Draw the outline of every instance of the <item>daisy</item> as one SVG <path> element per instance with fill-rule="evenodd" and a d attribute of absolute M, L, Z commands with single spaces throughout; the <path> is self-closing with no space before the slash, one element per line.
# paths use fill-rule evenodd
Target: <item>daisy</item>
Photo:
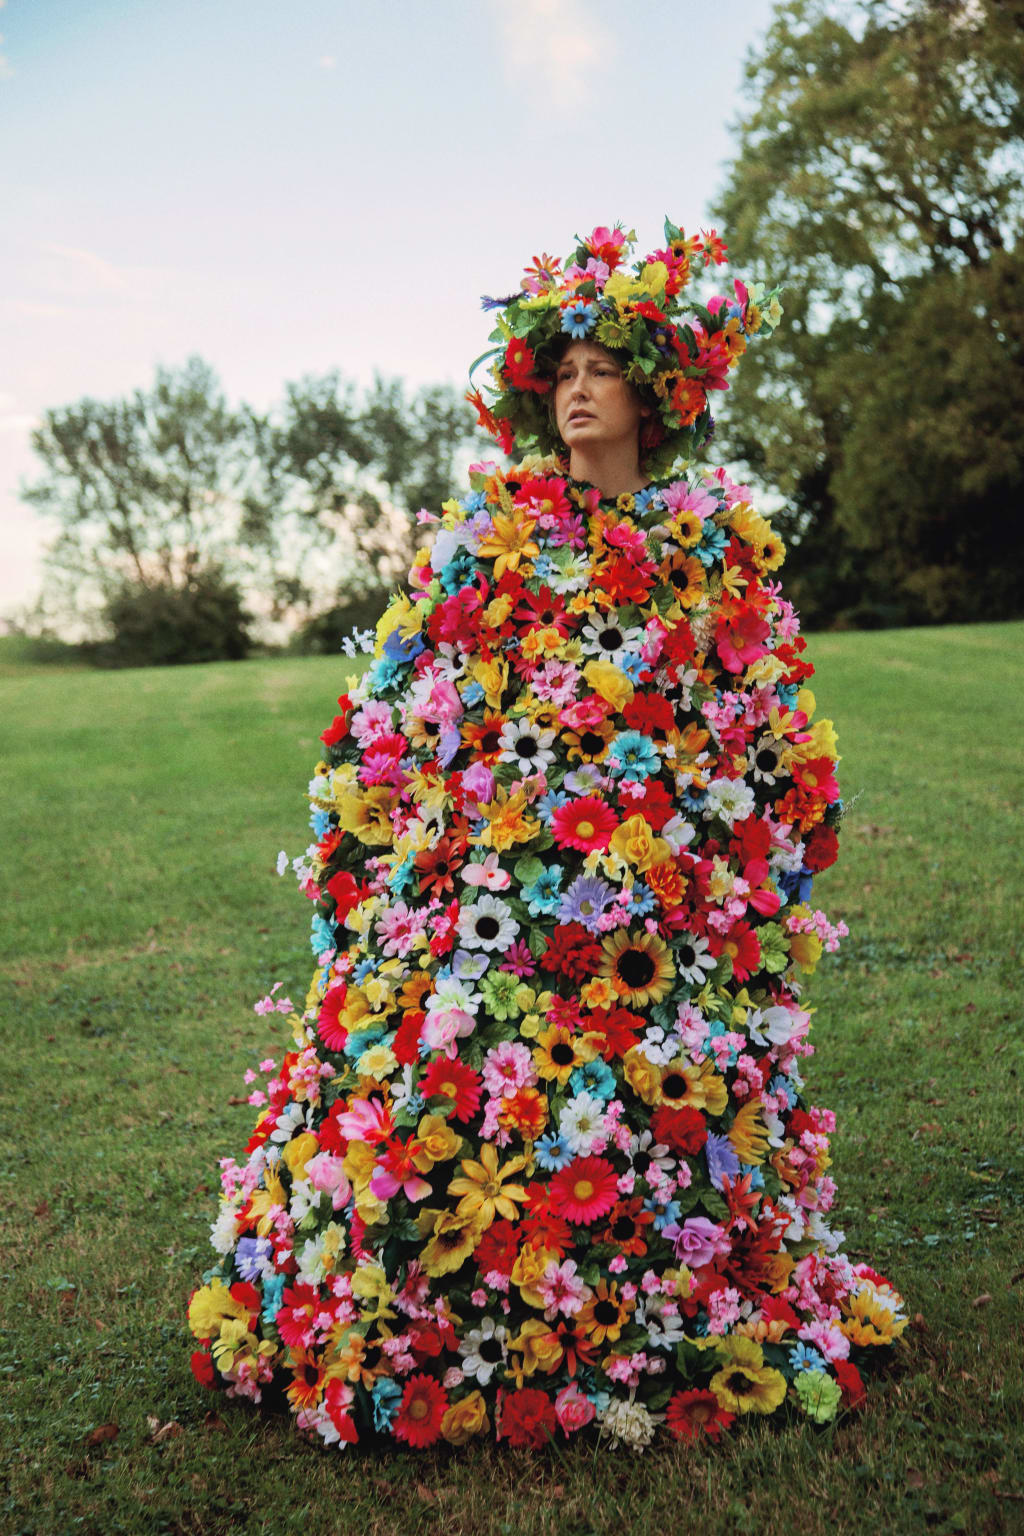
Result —
<path fill-rule="evenodd" d="M 551 1181 L 551 1195 L 553 1207 L 567 1220 L 578 1225 L 589 1225 L 612 1209 L 618 1197 L 615 1170 L 611 1163 L 599 1156 L 576 1157 L 568 1167 L 555 1174 Z"/>
<path fill-rule="evenodd" d="M 487 1386 L 498 1366 L 503 1364 L 507 1356 L 508 1330 L 489 1316 L 485 1316 L 478 1328 L 467 1331 L 458 1345 L 458 1351 L 463 1357 L 462 1368 L 467 1378 L 475 1380 L 482 1386 Z"/>
<path fill-rule="evenodd" d="M 643 642 L 643 629 L 636 626 L 624 626 L 618 621 L 617 614 L 613 611 L 605 615 L 597 616 L 584 627 L 580 637 L 583 649 L 586 653 L 598 655 L 604 660 L 617 661 L 623 652 L 639 650 Z"/>
<path fill-rule="evenodd" d="M 472 906 L 462 906 L 459 917 L 458 930 L 460 941 L 469 948 L 481 949 L 486 952 L 503 951 L 514 941 L 519 931 L 519 925 L 512 916 L 510 907 L 503 901 L 488 892 L 481 895 Z"/>
<path fill-rule="evenodd" d="M 618 819 L 607 803 L 592 795 L 588 795 L 560 807 L 554 812 L 551 822 L 551 830 L 557 846 L 575 848 L 584 853 L 608 848 L 612 834 L 618 826 Z"/>
<path fill-rule="evenodd" d="M 686 935 L 681 942 L 673 948 L 672 952 L 677 972 L 681 977 L 695 987 L 702 987 L 708 975 L 715 967 L 715 959 L 709 952 L 709 941 L 702 936 Z"/>
<path fill-rule="evenodd" d="M 552 747 L 556 733 L 553 729 L 543 730 L 528 718 L 521 718 L 506 723 L 501 731 L 499 761 L 513 764 L 521 775 L 533 775 L 550 766 L 554 761 L 555 753 Z"/>

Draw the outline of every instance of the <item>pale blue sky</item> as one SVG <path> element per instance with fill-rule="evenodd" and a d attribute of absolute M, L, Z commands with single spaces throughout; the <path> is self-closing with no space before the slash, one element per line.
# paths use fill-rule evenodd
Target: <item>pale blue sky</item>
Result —
<path fill-rule="evenodd" d="M 489 323 L 479 308 L 480 293 L 509 291 L 534 252 L 564 253 L 574 232 L 619 219 L 635 226 L 644 246 L 656 241 L 665 212 L 689 230 L 705 222 L 728 155 L 744 55 L 770 24 L 772 0 L 648 0 L 628 10 L 617 0 L 296 0 L 289 6 L 248 0 L 0 0 L 0 197 L 0 614 L 34 595 L 43 525 L 16 501 L 18 480 L 36 473 L 27 433 L 41 410 L 89 394 L 104 398 L 149 383 L 156 363 L 177 364 L 195 350 L 217 368 L 230 396 L 269 405 L 288 379 L 334 367 L 367 382 L 374 372 L 463 384 L 467 364 L 485 347 Z"/>

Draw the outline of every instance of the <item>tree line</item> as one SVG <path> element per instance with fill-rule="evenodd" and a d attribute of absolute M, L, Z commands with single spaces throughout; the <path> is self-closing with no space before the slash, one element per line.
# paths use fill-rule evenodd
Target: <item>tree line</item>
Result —
<path fill-rule="evenodd" d="M 809 629 L 1009 618 L 1024 612 L 1024 525 L 1016 510 L 1024 495 L 1024 0 L 784 0 L 747 64 L 734 156 L 714 213 L 728 234 L 734 270 L 784 284 L 785 319 L 769 345 L 753 346 L 722 406 L 712 457 L 741 468 L 782 500 L 775 520 L 789 547 L 786 584 Z M 49 603 L 68 613 L 90 601 L 101 625 L 97 660 L 169 660 L 245 653 L 254 618 L 289 623 L 305 647 L 334 650 L 349 627 L 371 623 L 416 546 L 414 513 L 449 496 L 460 454 L 482 446 L 460 394 L 444 385 L 411 392 L 399 381 L 379 381 L 362 394 L 336 373 L 286 386 L 283 404 L 270 413 L 229 406 L 209 365 L 194 357 L 181 370 L 159 369 L 153 388 L 110 403 L 88 399 L 47 412 L 32 441 L 45 473 L 22 494 L 60 526 L 47 560 Z"/>

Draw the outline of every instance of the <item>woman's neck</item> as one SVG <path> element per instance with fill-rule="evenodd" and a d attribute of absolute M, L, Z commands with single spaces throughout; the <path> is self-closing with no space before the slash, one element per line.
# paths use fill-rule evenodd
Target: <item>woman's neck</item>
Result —
<path fill-rule="evenodd" d="M 576 449 L 570 452 L 569 471 L 572 478 L 597 487 L 604 498 L 611 499 L 623 494 L 636 492 L 649 483 L 648 477 L 643 474 L 635 452 L 624 454 L 611 449 L 603 453 L 597 448 L 589 453 Z"/>

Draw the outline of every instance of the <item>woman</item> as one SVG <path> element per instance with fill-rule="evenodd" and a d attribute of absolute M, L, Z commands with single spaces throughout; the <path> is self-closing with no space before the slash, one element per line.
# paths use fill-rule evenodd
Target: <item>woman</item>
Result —
<path fill-rule="evenodd" d="M 801 980 L 844 932 L 807 904 L 813 875 L 836 857 L 835 732 L 815 712 L 796 616 L 775 582 L 782 546 L 727 474 L 671 471 L 710 436 L 708 393 L 782 314 L 777 297 L 742 286 L 700 305 L 683 297 L 693 261 L 720 263 L 725 247 L 667 225 L 665 246 L 631 267 L 625 231 L 598 228 L 564 267 L 546 257 L 498 307 L 493 404 L 473 395 L 482 420 L 520 461 L 509 470 L 478 464 L 378 626 L 376 660 L 341 700 L 310 790 L 317 850 L 301 882 L 312 900 L 316 973 L 288 1055 L 271 1070 L 245 1165 L 224 1164 L 224 1202 L 212 1236 L 221 1259 L 189 1306 L 198 1378 L 254 1400 L 282 1386 L 300 1426 L 339 1446 L 375 1434 L 417 1447 L 490 1433 L 518 1445 L 594 1428 L 639 1449 L 658 1432 L 716 1438 L 740 1415 L 790 1409 L 824 1422 L 864 1394 L 856 1363 L 903 1332 L 902 1302 L 882 1276 L 845 1258 L 825 1218 L 836 1192 L 826 1172 L 832 1116 L 805 1098 L 800 1063 L 811 1051 Z"/>

